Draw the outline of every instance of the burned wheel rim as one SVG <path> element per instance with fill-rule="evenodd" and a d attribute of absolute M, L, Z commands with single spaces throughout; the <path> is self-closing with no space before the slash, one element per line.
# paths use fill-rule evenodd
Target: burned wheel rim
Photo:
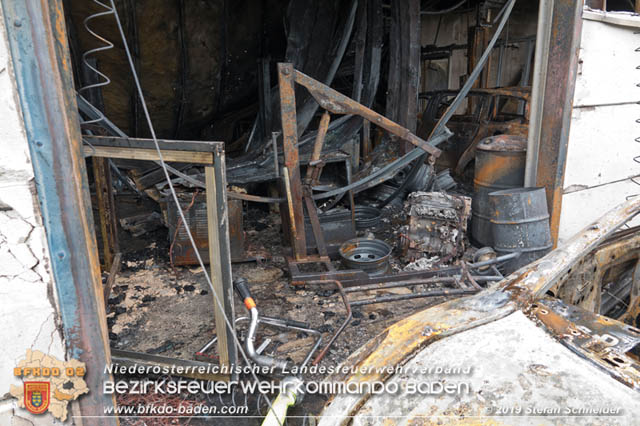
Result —
<path fill-rule="evenodd" d="M 355 238 L 344 243 L 341 247 L 339 252 L 343 263 L 348 269 L 357 269 L 362 270 L 371 276 L 383 275 L 389 271 L 389 259 L 392 249 L 388 244 L 381 240 L 361 238 Z"/>

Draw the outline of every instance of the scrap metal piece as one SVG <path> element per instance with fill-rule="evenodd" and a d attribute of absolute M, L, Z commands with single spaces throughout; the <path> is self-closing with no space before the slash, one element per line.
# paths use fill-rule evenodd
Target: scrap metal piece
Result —
<path fill-rule="evenodd" d="M 417 192 L 410 194 L 405 205 L 409 219 L 408 224 L 403 228 L 401 243 L 403 254 L 410 262 L 429 254 L 451 257 L 457 257 L 464 253 L 464 235 L 467 228 L 467 221 L 471 212 L 471 198 L 434 192 L 430 193 L 422 192 Z"/>
<path fill-rule="evenodd" d="M 118 252 L 114 257 L 107 280 L 103 288 L 103 297 L 105 305 L 105 309 L 108 310 L 108 301 L 112 288 L 115 283 L 116 278 L 121 268 L 122 262 L 121 263 L 122 253 Z"/>
<path fill-rule="evenodd" d="M 318 216 L 319 223 L 321 229 L 327 256 L 331 258 L 337 258 L 339 249 L 345 239 L 356 238 L 356 230 L 351 219 L 351 213 L 347 211 L 330 210 Z M 307 246 L 307 250 L 317 250 L 318 246 L 315 239 L 315 235 L 311 227 L 311 219 L 305 216 L 305 227 Z"/>
<path fill-rule="evenodd" d="M 351 306 L 361 306 L 380 303 L 393 302 L 416 299 L 418 298 L 441 297 L 460 296 L 478 293 L 481 289 L 444 289 L 440 290 L 435 290 L 406 294 L 399 294 L 375 297 L 376 298 L 359 300 L 351 302 Z"/>
<path fill-rule="evenodd" d="M 464 270 L 455 268 L 451 276 L 440 276 L 428 278 L 418 276 L 414 278 L 407 279 L 406 275 L 402 276 L 394 276 L 398 281 L 390 281 L 385 283 L 351 286 L 345 289 L 346 294 L 347 293 L 382 290 L 403 287 L 411 287 L 419 285 L 432 284 L 451 284 L 460 282 L 460 278 L 470 278 L 476 281 L 484 282 L 499 281 L 503 279 L 502 275 L 490 276 L 471 276 L 468 270 Z M 456 274 L 458 272 L 462 272 L 463 276 Z"/>
<path fill-rule="evenodd" d="M 541 300 L 532 305 L 529 315 L 542 324 L 553 335 L 564 344 L 568 346 L 584 357 L 606 370 L 616 379 L 633 389 L 640 390 L 640 371 L 631 351 L 640 343 L 640 330 L 634 327 L 630 327 L 625 324 L 574 306 L 569 305 L 560 300 Z"/>
<path fill-rule="evenodd" d="M 455 188 L 457 184 L 451 175 L 451 169 L 446 169 L 436 174 L 432 186 L 432 191 L 437 192 L 445 192 Z"/>
<path fill-rule="evenodd" d="M 155 230 L 163 226 L 162 217 L 158 212 L 153 212 L 150 214 L 144 214 L 132 216 L 125 218 L 121 218 L 119 221 L 122 228 L 130 232 L 134 237 L 138 237 L 147 233 Z"/>
<path fill-rule="evenodd" d="M 357 206 L 355 209 L 355 221 L 357 230 L 363 230 L 375 226 L 379 223 L 381 216 L 380 210 L 374 207 L 366 206 Z"/>

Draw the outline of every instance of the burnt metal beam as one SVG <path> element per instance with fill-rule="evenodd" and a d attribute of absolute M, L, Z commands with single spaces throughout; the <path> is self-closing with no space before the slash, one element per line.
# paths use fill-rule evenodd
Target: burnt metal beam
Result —
<path fill-rule="evenodd" d="M 304 218 L 302 202 L 302 188 L 297 145 L 298 141 L 294 79 L 294 69 L 291 63 L 278 63 L 281 115 L 283 138 L 284 164 L 284 183 L 288 207 L 281 209 L 283 222 L 284 229 L 289 231 L 289 236 L 292 249 L 297 261 L 306 257 L 306 240 L 304 232 Z"/>
<path fill-rule="evenodd" d="M 94 136 L 84 135 L 83 140 L 87 142 L 92 146 L 97 147 L 129 148 L 136 149 L 155 150 L 155 145 L 153 139 L 138 138 L 123 136 Z M 158 139 L 157 141 L 161 150 L 169 150 L 191 152 L 215 152 L 224 147 L 224 143 L 215 141 L 196 141 L 170 140 Z"/>
<path fill-rule="evenodd" d="M 59 308 L 67 356 L 86 363 L 87 371 L 85 382 L 92 391 L 78 399 L 79 415 L 92 416 L 91 425 L 118 425 L 117 417 L 104 417 L 105 410 L 115 406 L 115 397 L 99 391 L 105 381 L 114 379 L 104 369 L 111 362 L 98 256 L 90 206 L 80 129 L 78 119 L 63 7 L 61 0 L 17 2 L 12 0 L 1 0 L 2 8 L 22 112 L 47 239 L 55 288 L 60 304 Z"/>
<path fill-rule="evenodd" d="M 336 114 L 351 114 L 360 116 L 404 140 L 420 148 L 426 152 L 436 157 L 442 154 L 440 150 L 414 134 L 408 129 L 380 114 L 325 85 L 304 74 L 299 71 L 295 70 L 295 82 L 305 87 L 311 94 L 321 107 Z M 283 129 L 284 127 L 284 117 L 283 119 Z"/>
<path fill-rule="evenodd" d="M 554 0 L 551 18 L 550 36 L 547 53 L 547 67 L 539 122 L 545 124 L 540 127 L 537 154 L 537 169 L 535 181 L 536 186 L 545 187 L 550 216 L 550 228 L 555 247 L 558 238 L 567 152 L 573 100 L 578 62 L 578 57 L 581 37 L 583 0 Z"/>

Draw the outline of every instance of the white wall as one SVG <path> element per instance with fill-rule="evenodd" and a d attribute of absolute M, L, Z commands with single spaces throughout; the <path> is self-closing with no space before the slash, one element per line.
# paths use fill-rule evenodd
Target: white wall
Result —
<path fill-rule="evenodd" d="M 33 173 L 7 42 L 3 18 L 0 11 L 0 344 L 0 426 L 60 424 L 49 414 L 33 416 L 24 409 L 19 409 L 8 393 L 10 384 L 22 385 L 20 380 L 14 380 L 12 369 L 25 354 L 27 349 L 37 349 L 63 360 L 65 356 L 60 333 L 56 325 L 58 318 L 46 239 L 35 191 Z"/>
<path fill-rule="evenodd" d="M 584 11 L 579 67 L 574 98 L 566 166 L 559 235 L 560 244 L 628 197 L 640 194 L 640 185 L 635 183 L 631 178 L 640 183 L 640 164 L 632 159 L 640 154 L 640 143 L 635 142 L 635 138 L 640 136 L 640 124 L 635 121 L 640 118 L 640 89 L 636 86 L 640 81 L 640 71 L 635 68 L 640 65 L 640 52 L 634 52 L 640 45 L 640 34 L 633 33 L 640 30 L 640 18 L 627 13 L 621 13 Z M 637 219 L 632 225 L 640 223 Z"/>

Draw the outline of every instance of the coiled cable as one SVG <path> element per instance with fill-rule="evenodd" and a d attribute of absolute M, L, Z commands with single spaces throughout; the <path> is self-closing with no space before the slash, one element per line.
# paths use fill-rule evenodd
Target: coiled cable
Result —
<path fill-rule="evenodd" d="M 640 175 L 638 176 L 633 176 L 629 179 L 636 185 L 640 186 Z M 636 163 L 640 164 L 640 155 L 637 155 L 632 158 Z M 626 197 L 627 200 L 635 197 L 640 196 L 640 192 Z M 640 144 L 640 136 L 633 138 L 635 142 Z M 640 46 L 634 49 L 634 53 L 640 53 Z M 638 124 L 640 124 L 640 118 L 638 118 L 634 121 Z M 640 31 L 634 31 L 634 35 L 640 34 Z M 636 87 L 640 88 L 640 83 L 636 83 Z M 635 69 L 640 71 L 640 64 Z M 640 100 L 635 104 L 640 105 Z"/>
<path fill-rule="evenodd" d="M 100 71 L 89 62 L 88 58 L 100 52 L 112 49 L 115 46 L 110 41 L 97 33 L 90 27 L 90 22 L 98 18 L 115 14 L 114 9 L 98 0 L 91 0 L 96 4 L 105 10 L 97 12 L 86 17 L 83 21 L 83 25 L 87 32 L 103 44 L 102 45 L 85 51 L 82 56 L 82 64 L 98 76 L 98 82 L 87 84 L 78 89 L 80 96 L 93 89 L 100 88 L 109 85 L 111 81 L 108 76 Z M 94 124 L 100 122 L 104 119 L 104 114 L 96 108 L 100 117 L 83 121 L 81 117 L 80 125 L 85 125 Z"/>

